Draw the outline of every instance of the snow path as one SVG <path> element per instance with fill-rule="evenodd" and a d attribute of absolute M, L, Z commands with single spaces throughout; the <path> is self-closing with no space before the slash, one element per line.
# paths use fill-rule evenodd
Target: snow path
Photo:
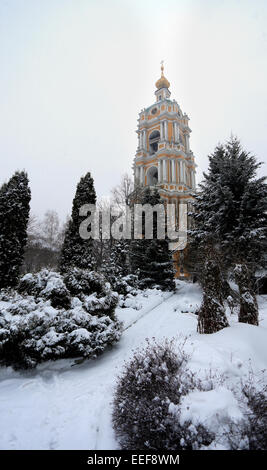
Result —
<path fill-rule="evenodd" d="M 196 316 L 192 313 L 181 313 L 200 303 L 201 299 L 198 286 L 181 282 L 178 292 L 162 301 L 152 296 L 143 310 L 135 311 L 136 320 L 132 321 L 134 312 L 129 312 L 131 317 L 131 325 L 126 328 L 118 344 L 98 358 L 72 367 L 73 361 L 64 360 L 42 364 L 36 371 L 20 374 L 8 368 L 0 368 L 0 449 L 116 449 L 116 444 L 111 425 L 111 404 L 116 378 L 121 371 L 123 363 L 132 355 L 132 350 L 143 344 L 146 338 L 172 337 L 181 334 L 189 337 L 188 346 L 192 354 L 191 367 L 199 371 L 213 363 L 223 372 L 239 378 L 250 360 L 261 367 L 263 366 L 264 350 L 262 344 L 266 344 L 266 328 L 238 324 L 233 319 L 233 326 L 213 335 L 196 335 Z M 120 309 L 119 313 L 120 319 L 127 315 L 128 309 Z"/>

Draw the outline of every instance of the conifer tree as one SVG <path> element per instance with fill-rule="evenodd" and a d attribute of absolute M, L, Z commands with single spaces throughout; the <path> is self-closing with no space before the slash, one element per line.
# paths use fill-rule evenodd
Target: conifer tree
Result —
<path fill-rule="evenodd" d="M 214 333 L 225 327 L 229 326 L 226 316 L 221 295 L 221 274 L 218 262 L 212 258 L 208 258 L 205 262 L 201 278 L 202 279 L 203 295 L 203 299 L 198 315 L 198 325 L 197 329 L 199 333 L 209 334 Z"/>
<path fill-rule="evenodd" d="M 96 264 L 94 252 L 94 242 L 92 238 L 87 239 L 83 239 L 80 235 L 79 231 L 80 225 L 84 218 L 80 216 L 79 212 L 81 207 L 86 204 L 90 204 L 95 205 L 96 201 L 96 196 L 93 179 L 89 171 L 85 176 L 81 178 L 79 183 L 78 183 L 75 196 L 73 200 L 72 211 L 71 217 L 66 230 L 64 241 L 61 253 L 60 264 L 60 271 L 63 273 L 67 271 L 72 267 L 83 269 L 93 270 Z"/>
<path fill-rule="evenodd" d="M 237 264 L 234 269 L 234 275 L 236 283 L 239 288 L 239 294 L 240 298 L 239 303 L 240 303 L 239 318 L 239 322 L 246 323 L 254 325 L 258 325 L 258 306 L 255 293 L 253 291 L 252 286 L 251 273 L 246 265 Z"/>
<path fill-rule="evenodd" d="M 169 248 L 167 239 L 156 239 L 156 226 L 157 228 L 156 212 L 153 215 L 153 239 L 144 239 L 144 216 L 143 219 L 143 238 L 139 240 L 133 240 L 130 249 L 130 257 L 132 272 L 139 275 L 140 287 L 144 288 L 158 286 L 164 290 L 175 290 L 174 273 L 174 268 L 172 254 Z M 149 188 L 145 188 L 141 196 L 140 204 L 149 204 L 152 206 L 159 204 L 164 204 L 157 190 L 152 190 Z"/>
<path fill-rule="evenodd" d="M 267 199 L 267 187 L 264 182 L 265 178 L 256 178 L 256 173 L 261 164 L 257 162 L 255 157 L 241 147 L 240 141 L 233 136 L 225 145 L 218 145 L 213 154 L 209 156 L 209 171 L 204 176 L 204 180 L 200 186 L 200 190 L 193 205 L 195 210 L 191 215 L 195 220 L 196 227 L 192 232 L 193 237 L 198 246 L 204 249 L 207 244 L 211 244 L 223 253 L 225 266 L 228 267 L 242 260 L 253 270 L 261 260 L 266 245 Z"/>
<path fill-rule="evenodd" d="M 30 192 L 28 176 L 24 171 L 20 172 L 17 171 L 10 180 L 1 187 L 0 192 L 0 288 L 12 287 L 16 285 L 23 260 L 24 249 L 27 241 L 27 226 L 29 217 L 30 207 L 31 192 Z"/>
<path fill-rule="evenodd" d="M 128 240 L 121 239 L 117 240 L 111 238 L 110 242 L 105 254 L 103 261 L 103 265 L 104 265 L 102 270 L 109 280 L 112 283 L 111 279 L 116 279 L 120 277 L 123 277 L 129 274 L 128 257 L 129 244 Z"/>
<path fill-rule="evenodd" d="M 198 258 L 199 266 L 203 268 L 211 250 L 215 255 L 214 260 L 220 259 L 218 266 L 220 270 L 220 289 L 223 299 L 229 297 L 229 285 L 227 281 L 227 272 L 237 263 L 245 268 L 240 275 L 235 271 L 235 278 L 238 279 L 240 306 L 240 320 L 257 324 L 257 304 L 251 289 L 246 280 L 251 277 L 264 258 L 263 254 L 266 246 L 266 231 L 267 187 L 264 182 L 266 178 L 257 178 L 256 173 L 261 164 L 256 161 L 255 157 L 251 155 L 242 148 L 240 142 L 237 138 L 232 137 L 225 145 L 218 145 L 213 153 L 209 158 L 209 171 L 204 176 L 204 181 L 200 186 L 200 190 L 193 205 L 195 210 L 191 215 L 195 222 L 195 226 L 191 233 L 193 240 L 193 245 L 198 248 Z M 203 303 L 211 301 L 211 296 L 205 298 L 205 288 Z M 203 327 L 203 332 L 209 332 Z"/>

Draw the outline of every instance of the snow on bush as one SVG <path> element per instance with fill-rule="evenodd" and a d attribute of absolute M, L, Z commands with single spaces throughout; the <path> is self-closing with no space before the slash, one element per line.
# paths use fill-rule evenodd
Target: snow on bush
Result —
<path fill-rule="evenodd" d="M 210 370 L 205 378 L 199 379 L 189 370 L 188 362 L 189 358 L 185 355 L 183 345 L 175 345 L 174 340 L 160 343 L 148 343 L 146 348 L 136 351 L 129 363 L 125 364 L 123 372 L 118 380 L 113 407 L 113 426 L 121 449 L 138 450 L 166 450 L 170 451 L 187 450 L 225 449 L 230 450 L 262 450 L 267 448 L 267 387 L 261 384 L 254 384 L 250 377 L 246 378 L 244 383 L 228 384 L 227 377 Z"/>
<path fill-rule="evenodd" d="M 123 296 L 127 296 L 129 294 L 133 295 L 137 295 L 138 279 L 137 275 L 130 274 L 126 276 L 119 276 L 115 279 L 114 279 L 112 283 L 113 289 L 121 295 Z"/>
<path fill-rule="evenodd" d="M 202 424 L 194 425 L 189 421 L 185 421 L 182 425 L 179 418 L 179 405 L 181 398 L 196 386 L 195 377 L 186 369 L 187 358 L 180 347 L 178 355 L 175 351 L 173 341 L 166 341 L 162 343 L 150 342 L 146 348 L 136 351 L 131 361 L 125 365 L 123 374 L 119 378 L 114 400 L 113 419 L 113 425 L 117 438 L 122 449 L 134 450 L 158 450 L 197 449 L 204 445 L 208 445 L 213 441 L 214 437 Z"/>
<path fill-rule="evenodd" d="M 23 276 L 19 283 L 18 288 L 18 292 L 50 300 L 53 307 L 58 308 L 64 308 L 68 309 L 71 304 L 71 298 L 70 293 L 66 287 L 63 280 L 61 275 L 59 273 L 51 271 L 45 269 L 35 274 L 29 273 Z"/>
<path fill-rule="evenodd" d="M 125 297 L 120 299 L 119 306 L 123 308 L 131 308 L 135 310 L 141 310 L 142 308 L 142 303 L 140 302 L 140 298 L 135 296 L 136 295 L 128 294 Z"/>
<path fill-rule="evenodd" d="M 265 370 L 262 373 L 262 379 L 256 378 L 251 370 L 249 376 L 245 382 L 241 383 L 241 386 L 237 393 L 239 403 L 243 416 L 240 421 L 232 420 L 228 422 L 224 434 L 226 438 L 228 445 L 231 450 L 267 450 L 267 394 L 266 377 L 264 377 Z"/>
<path fill-rule="evenodd" d="M 25 368 L 34 367 L 39 363 L 45 360 L 81 356 L 88 358 L 97 356 L 109 345 L 117 341 L 121 334 L 121 323 L 116 319 L 114 311 L 118 301 L 118 295 L 111 291 L 107 283 L 95 273 L 89 272 L 79 273 L 79 279 L 84 280 L 79 285 L 76 277 L 76 287 L 80 297 L 72 297 L 70 292 L 60 274 L 44 270 L 36 274 L 28 274 L 22 278 L 18 288 L 20 293 L 14 293 L 6 307 L 0 309 L 0 361 L 7 365 L 12 365 L 16 368 Z M 91 292 L 88 288 L 90 280 Z M 88 280 L 87 284 L 84 279 Z"/>
<path fill-rule="evenodd" d="M 83 298 L 84 295 L 89 295 L 94 292 L 97 296 L 101 295 L 109 290 L 110 286 L 105 280 L 104 276 L 98 273 L 74 267 L 74 268 L 68 271 L 64 276 L 64 281 L 71 295 Z"/>

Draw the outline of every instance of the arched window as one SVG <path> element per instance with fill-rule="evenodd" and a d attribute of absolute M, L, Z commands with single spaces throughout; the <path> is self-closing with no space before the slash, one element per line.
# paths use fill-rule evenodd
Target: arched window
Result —
<path fill-rule="evenodd" d="M 147 172 L 147 185 L 150 186 L 155 186 L 158 182 L 158 168 L 153 166 L 149 168 Z"/>
<path fill-rule="evenodd" d="M 149 137 L 149 150 L 150 154 L 154 154 L 158 149 L 158 143 L 160 139 L 160 135 L 159 131 L 156 130 L 152 132 Z"/>

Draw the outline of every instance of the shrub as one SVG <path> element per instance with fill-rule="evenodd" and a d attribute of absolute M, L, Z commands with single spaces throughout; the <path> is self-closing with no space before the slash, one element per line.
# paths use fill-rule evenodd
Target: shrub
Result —
<path fill-rule="evenodd" d="M 113 419 L 113 426 L 121 448 L 131 450 L 160 450 L 195 449 L 211 443 L 214 437 L 201 425 L 193 427 L 192 423 L 187 422 L 181 425 L 179 418 L 179 404 L 181 397 L 187 393 L 196 386 L 195 377 L 186 369 L 187 358 L 181 348 L 178 353 L 174 350 L 173 341 L 166 340 L 162 343 L 148 343 L 146 348 L 136 351 L 131 361 L 125 364 L 124 371 L 118 381 L 114 400 Z"/>
<path fill-rule="evenodd" d="M 37 298 L 39 297 L 50 300 L 53 307 L 58 308 L 63 308 L 67 309 L 70 308 L 71 302 L 71 298 L 70 293 L 66 287 L 63 280 L 61 274 L 45 269 L 35 274 L 29 273 L 23 276 L 19 283 L 18 288 L 18 292 L 26 294 L 31 295 Z"/>
<path fill-rule="evenodd" d="M 51 359 L 82 356 L 87 358 L 94 357 L 103 351 L 107 346 L 112 344 L 120 338 L 122 327 L 115 315 L 115 308 L 118 302 L 118 294 L 112 291 L 108 283 L 104 282 L 103 278 L 96 273 L 79 270 L 79 272 L 68 278 L 68 284 L 74 293 L 74 288 L 69 280 L 71 278 L 80 297 L 71 297 L 70 291 L 65 284 L 65 280 L 60 274 L 44 270 L 36 274 L 30 273 L 22 277 L 18 288 L 20 293 L 10 291 L 8 300 L 5 292 L 5 299 L 9 301 L 8 305 L 0 310 L 0 361 L 6 365 L 12 365 L 16 368 L 23 368 L 34 367 L 40 362 Z M 84 281 L 80 284 L 75 283 L 75 275 Z"/>
<path fill-rule="evenodd" d="M 119 276 L 118 276 L 112 280 L 112 286 L 114 290 L 124 297 L 128 295 L 128 294 L 135 295 L 137 294 L 138 281 L 138 277 L 135 275 L 131 274 L 123 277 Z"/>
<path fill-rule="evenodd" d="M 66 273 L 64 279 L 66 285 L 71 294 L 76 296 L 83 301 L 83 306 L 88 313 L 100 316 L 104 314 L 114 318 L 115 307 L 117 306 L 118 300 L 118 294 L 110 289 L 110 285 L 101 274 L 91 271 L 74 268 L 73 270 Z"/>
<path fill-rule="evenodd" d="M 12 365 L 16 368 L 31 368 L 46 360 L 54 360 L 60 358 L 77 357 L 81 356 L 87 358 L 95 357 L 102 352 L 105 348 L 118 340 L 121 333 L 121 324 L 106 315 L 99 317 L 89 314 L 83 307 L 81 302 L 74 303 L 70 310 L 58 310 L 52 307 L 49 302 L 35 301 L 31 298 L 26 298 L 21 301 L 17 301 L 9 307 L 0 311 L 0 361 L 6 365 Z"/>
<path fill-rule="evenodd" d="M 94 293 L 101 296 L 105 292 L 107 288 L 106 282 L 104 276 L 96 272 L 77 268 L 74 267 L 73 269 L 68 271 L 64 276 L 64 281 L 71 295 L 81 297 L 79 296 L 88 295 Z"/>
<path fill-rule="evenodd" d="M 267 387 L 253 381 L 253 375 L 243 383 L 230 387 L 227 375 L 222 375 L 216 371 L 210 371 L 204 379 L 199 380 L 188 370 L 187 363 L 188 359 L 184 353 L 182 347 L 174 348 L 174 342 L 165 340 L 161 343 L 148 343 L 146 348 L 136 351 L 129 363 L 125 364 L 123 372 L 118 381 L 113 406 L 113 425 L 117 439 L 122 449 L 137 450 L 162 450 L 169 451 L 225 448 L 231 450 L 266 450 L 267 444 Z M 206 417 L 202 414 L 205 407 L 208 411 Z"/>
<path fill-rule="evenodd" d="M 241 384 L 241 389 L 239 392 L 239 400 L 243 415 L 243 419 L 237 423 L 232 422 L 228 423 L 228 428 L 225 433 L 230 450 L 267 450 L 267 386 L 260 383 L 255 384 L 255 378 L 253 372 L 250 372 L 249 378 L 246 382 Z"/>

